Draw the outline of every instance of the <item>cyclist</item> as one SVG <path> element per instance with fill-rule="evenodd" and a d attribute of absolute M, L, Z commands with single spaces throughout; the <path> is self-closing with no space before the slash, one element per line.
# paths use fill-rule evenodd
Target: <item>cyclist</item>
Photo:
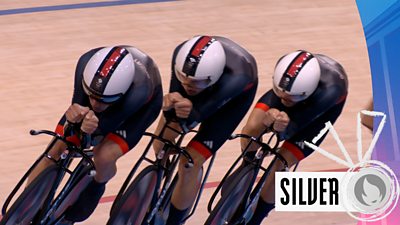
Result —
<path fill-rule="evenodd" d="M 247 112 L 254 99 L 258 83 L 257 69 L 256 62 L 252 55 L 243 48 L 231 40 L 223 37 L 213 36 L 195 36 L 176 47 L 172 59 L 172 73 L 169 93 L 163 96 L 163 105 L 164 117 L 160 119 L 157 129 L 158 134 L 167 120 L 174 119 L 171 125 L 186 132 L 200 124 L 197 135 L 185 147 L 194 160 L 194 166 L 190 168 L 185 168 L 186 159 L 182 157 L 178 169 L 179 179 L 173 192 L 167 225 L 180 224 L 190 209 L 198 192 L 202 175 L 202 166 L 206 160 L 214 154 L 230 136 Z M 166 130 L 162 137 L 172 140 L 178 135 L 172 131 Z M 161 142 L 155 142 L 154 148 L 157 153 L 162 147 Z"/>
<path fill-rule="evenodd" d="M 144 132 L 154 121 L 161 110 L 162 102 L 162 89 L 159 71 L 153 60 L 143 52 L 133 46 L 116 46 L 112 47 L 103 47 L 92 49 L 81 56 L 76 67 L 72 102 L 57 126 L 56 132 L 62 135 L 64 131 L 70 133 L 71 127 L 76 131 L 69 139 L 80 145 L 81 137 L 89 135 L 87 146 L 92 145 L 96 170 L 96 175 L 80 195 L 76 203 L 67 209 L 64 220 L 59 224 L 71 224 L 85 220 L 92 214 L 105 190 L 105 185 L 116 173 L 116 161 L 136 145 Z M 57 159 L 67 146 L 59 141 L 49 153 Z M 52 162 L 45 157 L 41 162 L 40 169 L 36 169 L 34 176 Z"/>
<path fill-rule="evenodd" d="M 274 129 L 284 141 L 280 148 L 280 153 L 288 162 L 290 167 L 310 155 L 314 150 L 304 145 L 303 141 L 310 141 L 325 127 L 325 123 L 329 121 L 333 124 L 341 113 L 346 100 L 348 89 L 348 83 L 347 76 L 343 68 L 339 63 L 325 55 L 319 54 L 314 55 L 306 51 L 294 51 L 280 58 L 275 67 L 273 78 L 273 88 L 264 94 L 260 99 L 251 113 L 245 126 L 241 132 L 256 137 L 269 130 Z M 274 189 L 275 171 L 283 169 L 283 164 L 278 160 L 273 166 L 271 175 L 267 179 L 262 191 L 253 216 L 249 224 L 253 225 L 260 224 L 263 220 L 274 207 L 274 201 L 275 191 Z M 255 157 L 256 144 L 253 144 L 245 156 L 251 159 Z M 248 140 L 242 139 L 241 142 L 242 149 L 247 146 Z M 320 145 L 323 139 L 322 137 L 315 145 Z"/>

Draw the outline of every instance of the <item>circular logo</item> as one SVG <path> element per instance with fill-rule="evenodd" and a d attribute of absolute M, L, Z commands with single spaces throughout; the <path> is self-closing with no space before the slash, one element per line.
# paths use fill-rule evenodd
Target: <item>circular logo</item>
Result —
<path fill-rule="evenodd" d="M 381 171 L 369 168 L 363 168 L 351 179 L 349 192 L 350 196 L 354 200 L 354 204 L 361 212 L 366 213 L 370 213 L 380 209 L 385 206 L 389 198 L 390 188 L 390 178 L 381 172 Z"/>
<path fill-rule="evenodd" d="M 381 162 L 373 160 L 357 164 L 355 167 L 348 170 L 342 183 L 344 184 L 342 198 L 343 205 L 351 216 L 359 220 L 366 221 L 375 221 L 383 218 L 390 214 L 396 205 L 399 197 L 399 185 L 396 176 L 390 168 Z M 363 215 L 354 215 L 355 212 Z"/>

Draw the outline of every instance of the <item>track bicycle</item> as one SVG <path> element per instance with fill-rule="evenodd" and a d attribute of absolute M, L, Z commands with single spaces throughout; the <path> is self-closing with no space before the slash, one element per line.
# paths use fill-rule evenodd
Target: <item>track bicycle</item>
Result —
<path fill-rule="evenodd" d="M 277 160 L 281 161 L 284 166 L 283 171 L 289 171 L 289 167 L 287 162 L 282 155 L 279 154 L 278 147 L 280 139 L 277 133 L 273 132 L 266 143 L 262 142 L 262 137 L 257 138 L 244 134 L 240 134 L 232 135 L 230 139 L 243 138 L 250 140 L 243 152 L 235 161 L 225 175 L 210 199 L 207 209 L 210 214 L 205 223 L 205 225 L 230 225 L 245 224 L 250 221 L 255 209 L 260 194 L 265 182 L 271 171 L 272 167 Z M 245 156 L 249 148 L 252 143 L 256 143 L 260 146 L 254 158 L 250 159 Z M 266 156 L 270 156 L 274 156 L 267 168 L 263 167 L 262 164 Z M 219 192 L 221 192 L 221 197 L 214 207 L 213 206 L 215 199 Z M 262 171 L 262 175 L 255 187 L 254 185 L 257 180 L 260 171 Z M 232 174 L 232 172 L 237 166 L 240 160 L 244 161 Z M 275 139 L 275 143 L 271 145 L 272 139 Z M 294 169 L 295 171 L 297 164 Z"/>
<path fill-rule="evenodd" d="M 177 165 L 180 157 L 185 157 L 189 162 L 184 166 L 190 169 L 193 165 L 193 160 L 187 151 L 181 145 L 186 134 L 197 131 L 192 130 L 187 132 L 180 131 L 174 128 L 167 122 L 161 131 L 159 135 L 146 132 L 143 136 L 148 136 L 151 138 L 141 157 L 134 166 L 121 188 L 113 204 L 107 225 L 125 225 L 129 224 L 138 225 L 160 225 L 165 224 L 168 214 L 170 201 L 172 193 L 178 179 L 178 175 L 175 171 Z M 204 185 L 215 157 L 212 158 L 202 182 L 201 187 L 191 212 L 186 216 L 185 221 L 193 214 L 200 198 Z M 150 159 L 147 155 L 155 139 L 164 144 L 163 148 L 157 153 L 155 160 Z M 170 129 L 178 134 L 176 144 L 162 137 L 162 135 L 166 129 Z M 134 175 L 143 161 L 147 161 L 150 165 L 146 167 L 131 181 Z"/>
<path fill-rule="evenodd" d="M 51 131 L 45 130 L 31 130 L 29 134 L 33 135 L 46 134 L 54 137 L 46 149 L 38 158 L 17 184 L 10 194 L 7 198 L 2 208 L 2 217 L 0 225 L 14 225 L 18 224 L 25 225 L 31 224 L 36 225 L 53 225 L 62 220 L 66 209 L 74 203 L 83 189 L 85 188 L 95 174 L 95 168 L 92 159 L 93 154 L 91 149 L 84 149 L 67 140 L 67 138 Z M 22 187 L 29 176 L 43 158 L 49 159 L 52 163 L 42 171 L 26 187 Z M 62 141 L 67 145 L 66 149 L 61 155 L 59 159 L 53 158 L 49 153 L 57 141 Z M 75 157 L 81 160 L 73 167 L 72 162 Z M 19 196 L 16 196 L 18 192 L 23 189 Z M 15 196 L 17 199 L 10 205 Z M 86 134 L 82 136 L 88 138 Z M 68 173 L 69 177 L 64 176 Z"/>

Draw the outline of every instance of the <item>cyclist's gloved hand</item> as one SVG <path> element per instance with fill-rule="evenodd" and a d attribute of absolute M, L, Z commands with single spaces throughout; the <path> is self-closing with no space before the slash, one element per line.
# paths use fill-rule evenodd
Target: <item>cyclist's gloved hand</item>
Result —
<path fill-rule="evenodd" d="M 165 119 L 166 117 L 167 122 L 174 121 L 176 121 L 176 113 L 174 107 L 173 99 L 173 95 L 171 96 L 172 93 L 171 93 L 164 95 L 163 99 L 163 103 L 162 108 Z"/>
<path fill-rule="evenodd" d="M 83 119 L 81 127 L 82 132 L 86 133 L 87 134 L 91 134 L 97 129 L 99 120 L 95 114 L 94 111 L 90 110 L 89 111 L 85 116 Z"/>
<path fill-rule="evenodd" d="M 285 131 L 290 121 L 290 119 L 286 113 L 287 112 L 281 111 L 276 117 L 276 119 L 273 126 L 274 130 L 275 130 L 280 133 Z"/>
<path fill-rule="evenodd" d="M 163 99 L 163 110 L 166 111 L 173 109 L 175 110 L 176 117 L 186 119 L 184 118 L 188 118 L 193 106 L 191 101 L 188 99 L 183 97 L 180 93 L 176 92 L 171 92 L 173 93 L 166 94 Z"/>
<path fill-rule="evenodd" d="M 66 116 L 66 118 L 69 123 L 76 124 L 81 122 L 89 111 L 90 109 L 87 107 L 82 106 L 78 104 L 74 103 L 68 108 L 65 114 Z"/>
<path fill-rule="evenodd" d="M 163 100 L 162 110 L 165 111 L 169 111 L 173 109 L 174 108 L 174 104 L 171 98 L 171 94 L 173 93 L 169 93 L 169 94 L 164 95 Z"/>
<path fill-rule="evenodd" d="M 277 110 L 279 109 L 271 108 L 265 114 L 265 116 L 263 120 L 263 123 L 266 127 L 274 129 L 276 132 L 280 133 L 285 131 L 290 121 L 290 119 L 286 113 L 287 112 L 281 111 Z"/>
<path fill-rule="evenodd" d="M 190 129 L 186 124 L 186 120 L 189 116 L 191 112 L 193 107 L 192 102 L 188 99 L 183 97 L 180 93 L 176 92 L 171 92 L 173 93 L 166 94 L 163 99 L 163 113 L 167 121 L 171 121 L 179 123 L 184 132 L 188 132 Z"/>
<path fill-rule="evenodd" d="M 176 110 L 176 115 L 178 118 L 187 119 L 189 116 L 193 106 L 191 101 L 189 99 L 185 98 L 181 98 L 174 104 L 175 112 Z"/>
<path fill-rule="evenodd" d="M 275 121 L 277 116 L 278 116 L 280 111 L 278 109 L 272 108 L 270 109 L 269 110 L 265 112 L 265 116 L 263 120 L 263 124 L 267 127 L 271 129 Z"/>
<path fill-rule="evenodd" d="M 163 103 L 162 107 L 163 111 L 168 111 L 174 109 L 174 104 L 178 101 L 176 100 L 183 97 L 177 92 L 171 92 L 173 93 L 169 93 L 165 95 L 164 95 L 163 99 Z"/>

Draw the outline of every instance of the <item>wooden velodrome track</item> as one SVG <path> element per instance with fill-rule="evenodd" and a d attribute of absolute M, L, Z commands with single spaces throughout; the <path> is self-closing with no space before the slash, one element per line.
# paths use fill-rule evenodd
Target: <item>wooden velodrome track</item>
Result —
<path fill-rule="evenodd" d="M 262 0 L 176 1 L 141 4 L 132 4 L 132 1 L 112 1 L 118 5 L 103 7 L 93 7 L 101 5 L 97 0 L 45 0 L 41 1 L 23 0 L 0 2 L 0 78 L 0 203 L 2 204 L 10 191 L 49 141 L 48 137 L 32 137 L 27 133 L 31 129 L 54 129 L 55 125 L 70 103 L 75 65 L 79 56 L 88 49 L 100 46 L 123 44 L 134 45 L 149 54 L 157 63 L 161 72 L 165 91 L 169 89 L 170 57 L 175 46 L 182 41 L 196 34 L 219 35 L 229 37 L 249 50 L 257 59 L 260 79 L 257 100 L 271 85 L 271 75 L 275 62 L 282 55 L 295 49 L 306 49 L 313 52 L 326 54 L 340 61 L 348 72 L 350 88 L 346 106 L 335 127 L 351 156 L 356 160 L 356 113 L 363 108 L 372 94 L 368 59 L 364 36 L 355 1 L 343 0 L 330 1 L 322 0 L 282 0 L 268 1 Z M 206 206 L 211 194 L 230 164 L 239 153 L 238 142 L 231 141 L 225 144 L 220 150 L 197 211 L 187 224 L 203 224 L 207 215 Z M 90 219 L 81 224 L 105 224 L 112 200 L 147 141 L 142 140 L 137 147 L 118 162 L 118 174 L 108 185 L 102 202 Z M 263 224 L 294 224 L 298 225 L 357 224 L 347 213 L 305 213 L 273 212 Z M 343 167 L 316 153 L 302 162 L 298 171 L 334 170 Z M 329 135 L 322 147 L 342 157 L 335 141 Z M 369 143 L 371 135 L 364 129 L 364 146 Z M 75 4 L 76 8 L 67 10 L 65 4 Z M 154 131 L 154 125 L 148 131 Z M 59 5 L 62 10 L 56 10 Z"/>

